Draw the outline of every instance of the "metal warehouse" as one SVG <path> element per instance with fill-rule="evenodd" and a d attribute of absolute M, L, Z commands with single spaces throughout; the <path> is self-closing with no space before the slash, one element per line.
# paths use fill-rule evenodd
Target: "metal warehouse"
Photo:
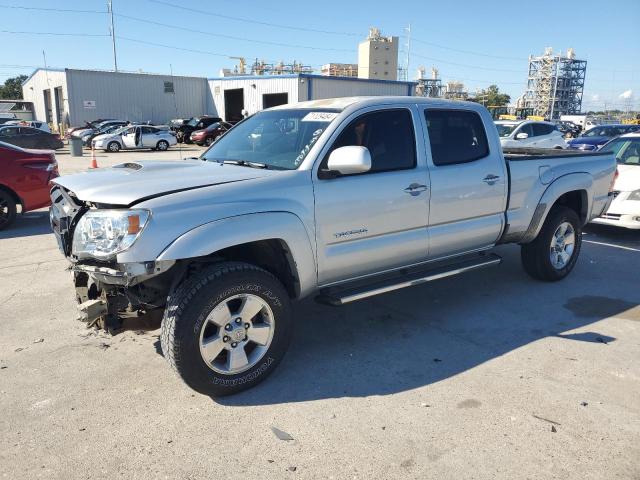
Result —
<path fill-rule="evenodd" d="M 210 98 L 212 102 L 208 109 L 228 121 L 235 121 L 241 119 L 243 109 L 249 115 L 266 108 L 288 103 L 337 97 L 360 96 L 413 96 L 416 83 L 410 82 L 326 76 L 307 74 L 290 74 L 288 75 L 226 77 L 209 79 Z"/>
<path fill-rule="evenodd" d="M 33 102 L 35 118 L 54 125 L 79 125 L 86 121 L 102 118 L 122 119 L 137 122 L 166 123 L 170 118 L 195 116 L 206 113 L 207 105 L 211 105 L 206 78 L 122 72 L 67 69 L 62 70 L 46 69 L 37 69 L 23 84 L 23 99 Z"/>
<path fill-rule="evenodd" d="M 107 71 L 66 69 L 37 69 L 23 84 L 23 100 L 33 103 L 35 119 L 49 123 L 56 130 L 62 126 L 77 125 L 100 118 L 108 118 L 162 124 L 173 118 L 188 118 L 205 114 L 216 115 L 231 122 L 243 119 L 243 113 L 250 114 L 273 106 L 301 101 L 350 96 L 397 96 L 414 95 L 416 83 L 408 82 L 301 74 L 224 77 L 207 80 L 203 77 L 193 77 Z"/>

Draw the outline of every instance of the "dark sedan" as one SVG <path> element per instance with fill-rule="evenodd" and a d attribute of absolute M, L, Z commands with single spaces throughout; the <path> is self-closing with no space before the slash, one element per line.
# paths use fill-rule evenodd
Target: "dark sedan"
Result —
<path fill-rule="evenodd" d="M 637 131 L 640 131 L 640 125 L 616 124 L 610 124 L 593 127 L 580 136 L 569 141 L 569 148 L 589 151 L 596 150 L 614 137 L 620 135 Z"/>
<path fill-rule="evenodd" d="M 45 149 L 53 150 L 58 149 L 63 147 L 63 143 L 60 139 L 58 135 L 43 131 L 35 128 L 19 126 L 7 126 L 5 127 L 0 127 L 0 142 L 4 142 L 24 148 Z"/>

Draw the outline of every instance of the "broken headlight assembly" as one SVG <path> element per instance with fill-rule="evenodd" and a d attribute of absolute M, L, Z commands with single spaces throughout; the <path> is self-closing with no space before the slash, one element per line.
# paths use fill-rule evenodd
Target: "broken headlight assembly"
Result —
<path fill-rule="evenodd" d="M 141 209 L 132 210 L 91 210 L 81 217 L 74 231 L 72 253 L 78 258 L 85 258 L 90 257 L 102 260 L 112 259 L 115 255 L 130 248 L 147 224 L 150 217 L 150 211 Z"/>

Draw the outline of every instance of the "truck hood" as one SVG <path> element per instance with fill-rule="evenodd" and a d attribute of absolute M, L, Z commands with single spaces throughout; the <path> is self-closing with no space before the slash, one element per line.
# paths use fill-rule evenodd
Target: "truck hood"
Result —
<path fill-rule="evenodd" d="M 183 161 L 153 161 L 124 163 L 108 168 L 101 168 L 57 178 L 53 182 L 73 192 L 79 200 L 112 205 L 130 205 L 148 199 L 177 192 L 221 184 L 248 180 L 277 174 L 277 171 L 208 162 L 197 160 L 187 160 Z"/>

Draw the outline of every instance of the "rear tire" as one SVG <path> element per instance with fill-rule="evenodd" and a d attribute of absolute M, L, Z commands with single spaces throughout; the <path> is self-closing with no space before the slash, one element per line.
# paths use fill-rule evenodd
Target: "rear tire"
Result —
<path fill-rule="evenodd" d="M 0 189 L 0 231 L 8 227 L 15 221 L 16 215 L 16 203 L 14 199 L 10 193 L 5 190 Z"/>
<path fill-rule="evenodd" d="M 107 146 L 107 150 L 110 152 L 116 153 L 120 151 L 121 147 L 119 143 L 115 141 L 111 141 Z"/>
<path fill-rule="evenodd" d="M 215 397 L 234 394 L 257 385 L 271 373 L 283 358 L 290 342 L 292 330 L 289 298 L 283 285 L 270 273 L 256 266 L 239 262 L 225 262 L 207 267 L 190 276 L 169 294 L 162 323 L 161 344 L 164 356 L 185 383 L 198 392 Z"/>
<path fill-rule="evenodd" d="M 580 253 L 582 228 L 580 220 L 575 211 L 569 208 L 561 206 L 555 206 L 550 211 L 536 239 L 530 243 L 521 246 L 521 258 L 524 269 L 533 278 L 543 281 L 557 281 L 566 277 L 573 269 Z"/>

